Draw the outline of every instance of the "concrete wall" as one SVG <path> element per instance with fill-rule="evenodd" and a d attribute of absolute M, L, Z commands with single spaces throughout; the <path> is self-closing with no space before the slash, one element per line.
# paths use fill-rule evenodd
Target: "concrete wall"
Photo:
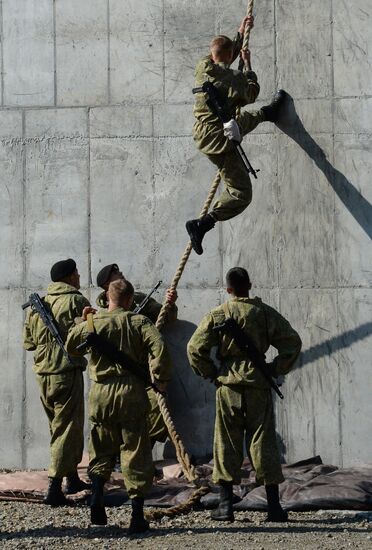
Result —
<path fill-rule="evenodd" d="M 48 460 L 48 433 L 32 370 L 32 359 L 22 351 L 22 312 L 20 306 L 32 289 L 44 292 L 51 263 L 66 257 L 77 258 L 84 291 L 93 299 L 98 292 L 93 286 L 97 272 L 107 262 L 117 261 L 136 286 L 147 290 L 160 278 L 168 285 L 187 240 L 183 221 L 198 214 L 215 172 L 194 146 L 191 138 L 193 66 L 215 32 L 234 33 L 247 5 L 241 0 L 3 0 L 0 4 L 1 53 L 0 168 L 1 201 L 0 324 L 1 368 L 0 401 L 0 467 L 44 467 Z M 305 346 L 301 361 L 284 385 L 285 401 L 277 404 L 278 428 L 287 460 L 297 460 L 319 452 L 325 461 L 346 465 L 370 460 L 372 450 L 371 349 L 372 215 L 371 168 L 372 81 L 370 77 L 372 38 L 372 4 L 370 0 L 313 0 L 256 0 L 256 22 L 251 41 L 253 63 L 262 86 L 259 105 L 267 101 L 278 86 L 283 86 L 294 99 L 288 103 L 286 118 L 279 128 L 264 122 L 246 139 L 245 146 L 254 166 L 262 171 L 254 185 L 254 200 L 248 211 L 208 234 L 204 256 L 192 255 L 179 286 L 180 322 L 166 334 L 175 358 L 175 373 L 169 402 L 188 449 L 200 455 L 211 450 L 214 389 L 191 374 L 185 359 L 185 343 L 204 313 L 224 299 L 223 274 L 236 263 L 248 267 L 254 282 L 254 292 L 282 311 L 300 332 Z"/>

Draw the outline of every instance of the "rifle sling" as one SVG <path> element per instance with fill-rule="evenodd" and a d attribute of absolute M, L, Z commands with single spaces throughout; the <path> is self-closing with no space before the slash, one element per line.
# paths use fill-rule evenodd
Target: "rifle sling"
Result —
<path fill-rule="evenodd" d="M 263 358 L 263 365 L 258 362 L 251 358 L 251 354 L 256 355 L 258 358 L 261 354 L 255 346 L 249 337 L 250 342 L 243 348 L 242 348 L 237 344 L 239 348 L 246 353 L 251 362 L 253 366 L 259 370 L 266 380 L 282 400 L 283 396 L 268 370 L 265 362 Z M 241 328 L 232 317 L 229 307 L 228 302 L 223 302 L 222 306 L 226 319 L 226 320 L 231 319 L 236 325 L 236 329 L 240 331 L 244 334 L 244 332 Z M 234 341 L 234 336 L 230 334 L 230 335 Z M 251 353 L 249 353 L 250 349 Z"/>
<path fill-rule="evenodd" d="M 135 376 L 140 379 L 146 384 L 150 384 L 150 378 L 140 365 L 136 363 L 123 352 L 110 342 L 109 342 L 99 334 L 90 332 L 87 339 L 88 345 L 96 350 L 113 362 L 120 365 L 124 370 L 128 371 Z"/>

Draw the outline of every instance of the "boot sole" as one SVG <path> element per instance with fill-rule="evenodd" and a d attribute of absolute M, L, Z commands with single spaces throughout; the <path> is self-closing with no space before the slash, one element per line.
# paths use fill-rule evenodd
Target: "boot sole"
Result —
<path fill-rule="evenodd" d="M 144 524 L 141 528 L 131 530 L 130 526 L 127 531 L 127 535 L 129 536 L 142 533 L 149 532 L 151 529 L 149 524 L 148 523 L 146 527 Z"/>
<path fill-rule="evenodd" d="M 234 515 L 233 517 L 229 516 L 216 517 L 210 516 L 210 519 L 214 520 L 212 521 L 217 521 L 228 522 L 233 523 L 235 520 Z"/>
<path fill-rule="evenodd" d="M 105 510 L 101 508 L 91 508 L 90 514 L 91 524 L 96 525 L 107 525 L 107 516 Z"/>
<path fill-rule="evenodd" d="M 266 518 L 265 521 L 267 523 L 288 523 L 289 521 L 289 519 L 272 519 Z"/>
<path fill-rule="evenodd" d="M 92 490 L 92 486 L 90 485 L 85 486 L 87 487 L 77 489 L 69 490 L 64 491 L 64 494 L 67 495 L 71 495 L 76 494 L 80 492 L 86 491 L 90 491 Z"/>
<path fill-rule="evenodd" d="M 192 247 L 196 254 L 201 255 L 203 254 L 203 249 L 201 245 L 195 240 L 195 237 L 192 230 L 192 222 L 186 222 L 186 229 L 190 238 L 191 243 Z"/>
<path fill-rule="evenodd" d="M 59 503 L 43 501 L 43 504 L 46 505 L 53 507 L 70 506 L 74 506 L 74 503 L 70 500 L 66 499 L 66 502 L 57 502 Z"/>

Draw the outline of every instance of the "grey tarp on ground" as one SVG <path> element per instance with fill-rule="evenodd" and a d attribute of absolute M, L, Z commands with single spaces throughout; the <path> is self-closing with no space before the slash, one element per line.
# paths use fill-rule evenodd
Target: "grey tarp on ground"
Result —
<path fill-rule="evenodd" d="M 322 464 L 320 457 L 313 458 L 289 465 L 283 465 L 284 482 L 281 486 L 281 499 L 286 509 L 300 511 L 324 509 L 357 510 L 372 510 L 372 464 L 339 470 L 336 466 Z M 12 496 L 26 496 L 40 498 L 47 486 L 47 472 L 17 472 L 0 474 L 0 498 Z M 186 501 L 195 488 L 182 477 L 167 479 L 160 479 L 152 488 L 146 500 L 146 506 L 172 506 Z M 265 492 L 263 487 L 257 487 L 253 470 L 247 459 L 242 466 L 242 483 L 238 486 L 234 486 L 235 502 L 235 510 L 265 510 L 266 506 Z M 128 498 L 124 488 L 121 474 L 115 472 L 106 487 L 105 500 L 108 507 L 127 503 Z M 212 508 L 216 506 L 218 498 L 218 487 L 211 485 L 212 491 L 202 498 L 201 505 L 205 508 Z M 213 464 L 209 463 L 198 465 L 198 471 L 201 477 L 210 480 Z M 165 471 L 164 465 L 169 466 L 169 461 L 156 463 L 159 476 Z M 81 501 L 87 500 L 87 493 L 81 493 L 74 498 Z M 85 470 L 81 468 L 81 473 L 84 478 Z"/>

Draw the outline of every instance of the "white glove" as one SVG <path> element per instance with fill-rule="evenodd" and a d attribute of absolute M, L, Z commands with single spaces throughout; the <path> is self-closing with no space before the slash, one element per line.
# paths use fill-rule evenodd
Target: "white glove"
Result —
<path fill-rule="evenodd" d="M 242 140 L 239 127 L 236 121 L 237 120 L 232 119 L 226 123 L 223 124 L 224 131 L 224 135 L 230 140 L 240 143 Z"/>

